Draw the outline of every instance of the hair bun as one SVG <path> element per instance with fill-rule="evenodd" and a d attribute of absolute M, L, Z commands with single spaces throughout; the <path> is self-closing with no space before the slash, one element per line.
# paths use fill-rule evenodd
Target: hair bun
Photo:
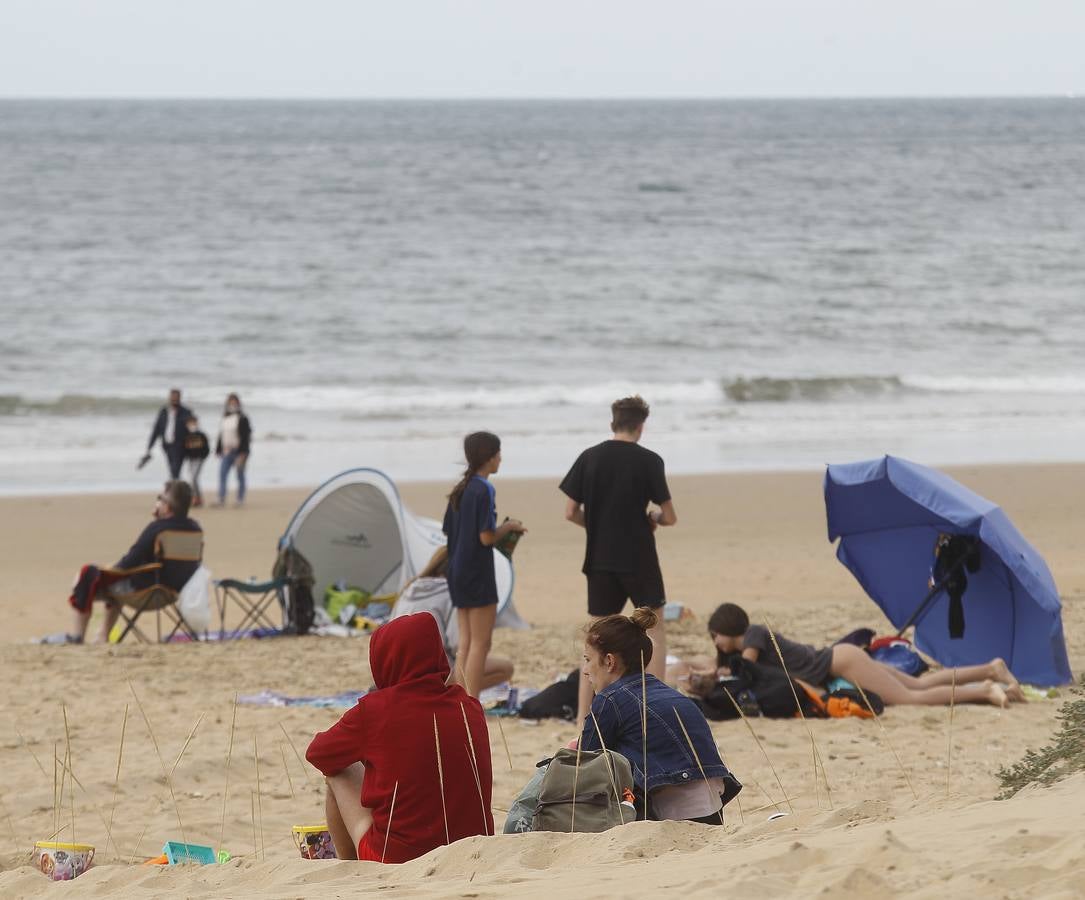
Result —
<path fill-rule="evenodd" d="M 658 624 L 659 618 L 653 610 L 647 607 L 637 607 L 629 618 L 633 624 L 645 631 L 647 631 Z"/>

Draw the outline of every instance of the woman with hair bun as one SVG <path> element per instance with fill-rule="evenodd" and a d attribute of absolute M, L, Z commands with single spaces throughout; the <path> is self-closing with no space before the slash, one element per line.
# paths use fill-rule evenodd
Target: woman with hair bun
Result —
<path fill-rule="evenodd" d="M 448 556 L 447 579 L 451 601 L 456 610 L 459 637 L 456 664 L 457 675 L 470 695 L 477 698 L 484 681 L 486 662 L 491 646 L 498 597 L 492 547 L 511 532 L 522 533 L 526 530 L 519 520 L 507 520 L 499 526 L 496 521 L 495 489 L 488 479 L 501 465 L 501 443 L 497 436 L 488 432 L 474 432 L 464 438 L 464 452 L 467 464 L 464 474 L 449 495 L 442 529 L 447 538 Z"/>
<path fill-rule="evenodd" d="M 630 616 L 614 615 L 594 621 L 586 632 L 582 673 L 596 691 L 580 740 L 581 750 L 609 749 L 629 759 L 638 791 L 638 815 L 647 805 L 647 818 L 661 820 L 686 820 L 708 824 L 723 824 L 723 808 L 742 788 L 723 762 L 706 719 L 695 702 L 643 670 L 652 659 L 653 645 L 647 633 L 658 621 L 655 612 L 642 606 Z"/>

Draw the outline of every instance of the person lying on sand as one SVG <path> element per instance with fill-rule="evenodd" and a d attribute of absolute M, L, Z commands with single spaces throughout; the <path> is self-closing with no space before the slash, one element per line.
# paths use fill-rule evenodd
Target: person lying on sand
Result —
<path fill-rule="evenodd" d="M 656 614 L 646 607 L 635 608 L 632 616 L 614 615 L 593 621 L 586 636 L 582 674 L 596 691 L 580 740 L 581 750 L 609 749 L 628 758 L 640 796 L 648 794 L 648 818 L 660 820 L 686 820 L 708 824 L 723 824 L 722 807 L 741 791 L 741 785 L 724 764 L 704 716 L 694 701 L 642 670 L 652 659 L 653 643 L 647 633 L 656 623 Z M 646 731 L 642 728 L 643 696 L 647 696 Z M 636 804 L 640 815 L 644 805 L 641 798 Z"/>
<path fill-rule="evenodd" d="M 420 857 L 434 848 L 469 836 L 494 834 L 491 806 L 492 774 L 488 731 L 481 705 L 460 686 L 447 684 L 450 669 L 433 615 L 420 613 L 393 620 L 373 633 L 370 643 L 370 662 L 376 690 L 365 695 L 329 729 L 316 735 L 309 746 L 305 758 L 325 775 L 328 787 L 325 802 L 327 821 L 338 858 L 401 863 Z"/>
<path fill-rule="evenodd" d="M 792 678 L 814 685 L 822 685 L 832 677 L 839 677 L 878 694 L 886 704 L 948 705 L 953 698 L 956 702 L 988 703 L 1004 708 L 1009 701 L 1025 701 L 1024 693 L 1003 660 L 996 658 L 985 664 L 933 671 L 915 677 L 873 659 L 859 647 L 845 642 L 820 649 L 793 641 L 773 632 L 780 649 L 778 653 L 767 628 L 761 625 L 750 625 L 747 613 L 734 603 L 724 603 L 718 607 L 709 619 L 708 628 L 717 652 L 717 665 L 721 665 L 728 654 L 739 653 L 746 659 L 766 665 L 785 668 Z"/>

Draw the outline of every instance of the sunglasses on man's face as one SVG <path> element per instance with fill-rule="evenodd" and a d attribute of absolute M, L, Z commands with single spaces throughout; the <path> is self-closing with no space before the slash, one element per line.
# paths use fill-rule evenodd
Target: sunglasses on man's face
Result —
<path fill-rule="evenodd" d="M 169 501 L 167 497 L 163 495 L 159 495 L 155 498 L 157 502 L 168 503 Z"/>

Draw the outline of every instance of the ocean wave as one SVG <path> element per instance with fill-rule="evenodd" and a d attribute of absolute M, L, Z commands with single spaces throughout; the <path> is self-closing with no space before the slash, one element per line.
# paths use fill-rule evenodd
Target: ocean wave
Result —
<path fill-rule="evenodd" d="M 932 376 L 920 375 L 903 376 L 901 380 L 906 388 L 932 393 L 976 394 L 1067 395 L 1079 396 L 1085 392 L 1085 375 L 1067 375 L 1063 376 L 1045 375 L 992 376 L 944 375 Z"/>
<path fill-rule="evenodd" d="M 638 191 L 644 193 L 683 193 L 686 189 L 678 184 L 671 182 L 641 182 L 638 186 Z"/>
<path fill-rule="evenodd" d="M 770 377 L 737 378 L 723 383 L 723 391 L 726 397 L 735 403 L 753 403 L 819 402 L 842 401 L 858 397 L 869 398 L 898 393 L 906 389 L 902 379 L 897 376 L 824 376 L 816 377 L 776 378 Z"/>
<path fill-rule="evenodd" d="M 605 413 L 615 398 L 638 393 L 656 408 L 715 410 L 720 413 L 750 404 L 842 404 L 948 394 L 983 397 L 1022 396 L 1080 396 L 1085 394 L 1085 375 L 1050 376 L 892 375 L 752 376 L 646 383 L 618 380 L 590 383 L 522 383 L 493 386 L 448 384 L 437 386 L 413 379 L 400 384 L 374 383 L 364 386 L 321 384 L 243 387 L 241 391 L 248 408 L 304 413 L 327 412 L 344 421 L 401 421 L 423 414 L 451 418 L 468 411 L 496 411 L 567 408 L 596 408 Z M 145 394 L 105 394 L 65 393 L 55 397 L 0 393 L 0 417 L 33 416 L 54 417 L 97 417 L 150 416 L 165 403 L 164 396 Z M 198 410 L 217 409 L 227 387 L 205 387 L 185 391 L 185 404 Z M 283 435 L 293 441 L 297 435 Z"/>
<path fill-rule="evenodd" d="M 246 392 L 246 402 L 253 406 L 267 406 L 302 411 L 340 411 L 349 419 L 375 418 L 388 419 L 419 412 L 455 413 L 467 410 L 493 410 L 548 407 L 579 407 L 592 406 L 607 409 L 615 398 L 640 393 L 651 404 L 677 405 L 720 402 L 722 397 L 718 383 L 710 378 L 698 381 L 652 384 L 638 384 L 616 381 L 586 385 L 545 383 L 488 387 L 474 386 L 431 388 L 425 386 L 356 388 L 337 386 L 314 387 L 308 386 L 261 389 L 255 388 Z"/>
<path fill-rule="evenodd" d="M 163 405 L 165 398 L 104 396 L 70 393 L 51 399 L 37 399 L 16 395 L 0 395 L 0 416 L 37 415 L 70 416 L 97 415 L 123 415 L 154 412 Z"/>

